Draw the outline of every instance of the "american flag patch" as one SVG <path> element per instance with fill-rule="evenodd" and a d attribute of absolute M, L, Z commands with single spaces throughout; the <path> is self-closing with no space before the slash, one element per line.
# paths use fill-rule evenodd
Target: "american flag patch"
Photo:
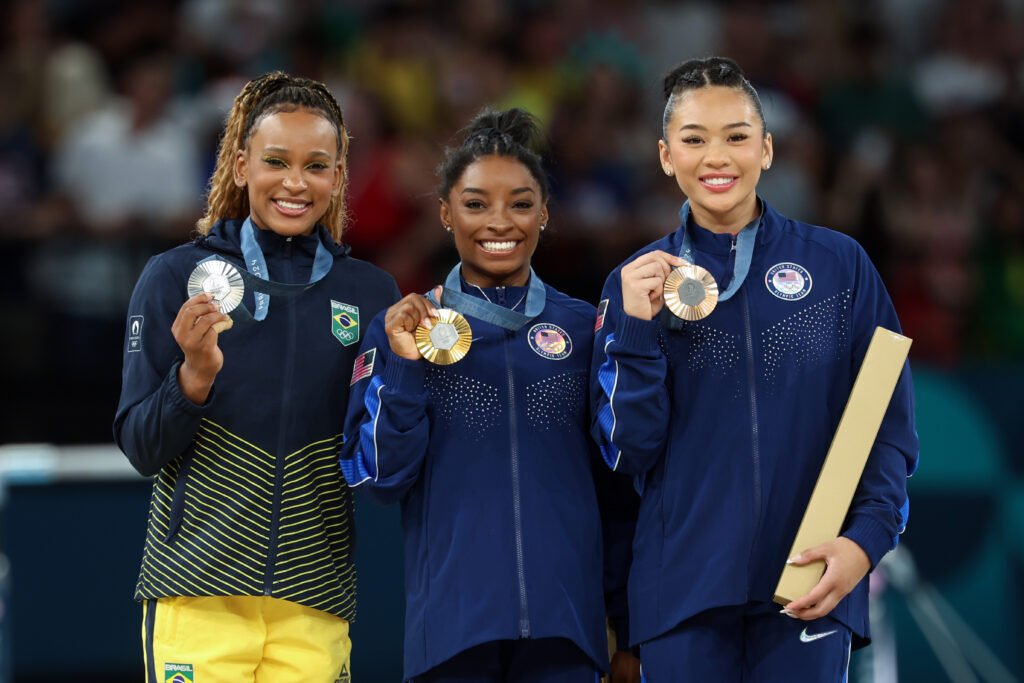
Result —
<path fill-rule="evenodd" d="M 372 374 L 375 360 L 376 348 L 371 348 L 358 356 L 354 363 L 352 377 L 350 382 L 350 386 Z"/>
<path fill-rule="evenodd" d="M 595 333 L 603 327 L 606 312 L 609 302 L 608 298 L 600 301 L 597 311 L 597 315 L 594 329 Z"/>

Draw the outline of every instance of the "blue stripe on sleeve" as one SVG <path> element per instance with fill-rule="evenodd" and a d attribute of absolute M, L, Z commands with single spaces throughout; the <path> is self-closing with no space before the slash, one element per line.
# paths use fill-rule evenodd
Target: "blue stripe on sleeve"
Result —
<path fill-rule="evenodd" d="M 600 408 L 597 416 L 599 425 L 604 438 L 600 446 L 600 450 L 605 461 L 614 471 L 617 467 L 622 453 L 614 445 L 613 438 L 616 426 L 616 418 L 613 405 L 614 396 L 617 385 L 618 373 L 618 364 L 607 358 L 598 371 L 598 378 L 600 386 L 608 399 L 608 403 Z M 610 333 L 607 338 L 605 345 L 605 351 L 610 343 L 614 341 L 614 333 Z"/>
<path fill-rule="evenodd" d="M 364 394 L 364 404 L 371 419 L 360 427 L 359 436 L 359 447 L 351 460 L 344 459 L 340 462 L 343 474 L 350 487 L 355 487 L 372 478 L 376 482 L 378 470 L 377 461 L 378 456 L 376 438 L 376 432 L 381 406 L 379 395 L 384 386 L 381 376 L 377 375 L 373 377 Z"/>
<path fill-rule="evenodd" d="M 897 521 L 897 535 L 894 537 L 892 546 L 893 550 L 898 544 L 899 540 L 899 534 L 903 533 L 906 527 L 909 517 L 909 497 L 905 499 L 899 511 L 899 517 Z"/>
<path fill-rule="evenodd" d="M 920 459 L 920 452 L 919 449 L 913 462 L 909 465 L 907 477 L 912 477 L 916 471 L 919 465 Z M 918 444 L 920 443 L 919 437 L 916 427 L 914 433 L 914 437 Z"/>

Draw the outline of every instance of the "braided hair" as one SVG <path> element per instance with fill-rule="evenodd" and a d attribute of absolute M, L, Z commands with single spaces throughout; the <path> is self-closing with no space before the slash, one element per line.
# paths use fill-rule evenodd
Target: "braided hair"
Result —
<path fill-rule="evenodd" d="M 522 108 L 512 108 L 502 111 L 484 110 L 471 120 L 464 130 L 464 136 L 460 147 L 446 148 L 444 158 L 436 171 L 440 181 L 437 191 L 440 198 L 446 200 L 452 188 L 459 180 L 469 165 L 483 157 L 495 155 L 516 159 L 526 167 L 541 189 L 542 199 L 547 200 L 549 196 L 549 185 L 541 157 L 534 149 L 538 146 L 541 136 L 538 122 L 534 116 Z"/>
<path fill-rule="evenodd" d="M 195 223 L 200 234 L 207 234 L 214 223 L 222 219 L 247 217 L 250 211 L 247 189 L 234 183 L 234 167 L 237 151 L 245 148 L 260 122 L 268 116 L 281 112 L 289 112 L 304 109 L 317 114 L 328 120 L 336 129 L 338 140 L 337 151 L 342 164 L 343 178 L 347 176 L 346 159 L 349 141 L 341 110 L 336 100 L 325 85 L 318 81 L 293 76 L 279 71 L 265 74 L 248 82 L 236 98 L 226 119 L 225 126 L 218 150 L 216 167 L 209 183 L 206 214 Z M 336 242 L 340 242 L 346 216 L 343 192 L 331 198 L 327 211 L 321 221 L 328 229 Z"/>
<path fill-rule="evenodd" d="M 676 67 L 664 77 L 663 88 L 666 101 L 662 124 L 663 139 L 667 140 L 668 125 L 676 105 L 682 94 L 688 91 L 713 86 L 720 86 L 732 88 L 747 96 L 754 107 L 762 126 L 763 135 L 767 135 L 767 128 L 762 106 L 757 92 L 746 78 L 738 65 L 733 60 L 723 57 L 712 56 L 704 58 L 695 58 L 682 63 Z"/>

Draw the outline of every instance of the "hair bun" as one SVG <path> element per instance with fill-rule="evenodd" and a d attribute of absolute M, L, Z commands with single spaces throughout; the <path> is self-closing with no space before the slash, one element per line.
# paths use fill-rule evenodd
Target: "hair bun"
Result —
<path fill-rule="evenodd" d="M 499 141 L 506 147 L 519 145 L 531 150 L 536 148 L 540 135 L 539 125 L 535 117 L 524 109 L 516 107 L 501 111 L 485 110 L 472 119 L 466 128 L 463 144 L 471 144 L 479 140 L 485 143 L 494 143 Z"/>

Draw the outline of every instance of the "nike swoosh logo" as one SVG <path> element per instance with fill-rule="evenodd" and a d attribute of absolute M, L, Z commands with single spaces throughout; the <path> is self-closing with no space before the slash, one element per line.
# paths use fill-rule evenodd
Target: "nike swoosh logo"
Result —
<path fill-rule="evenodd" d="M 833 634 L 837 632 L 837 630 L 833 630 L 816 634 L 807 634 L 807 627 L 800 633 L 800 641 L 804 643 L 809 643 Z"/>

